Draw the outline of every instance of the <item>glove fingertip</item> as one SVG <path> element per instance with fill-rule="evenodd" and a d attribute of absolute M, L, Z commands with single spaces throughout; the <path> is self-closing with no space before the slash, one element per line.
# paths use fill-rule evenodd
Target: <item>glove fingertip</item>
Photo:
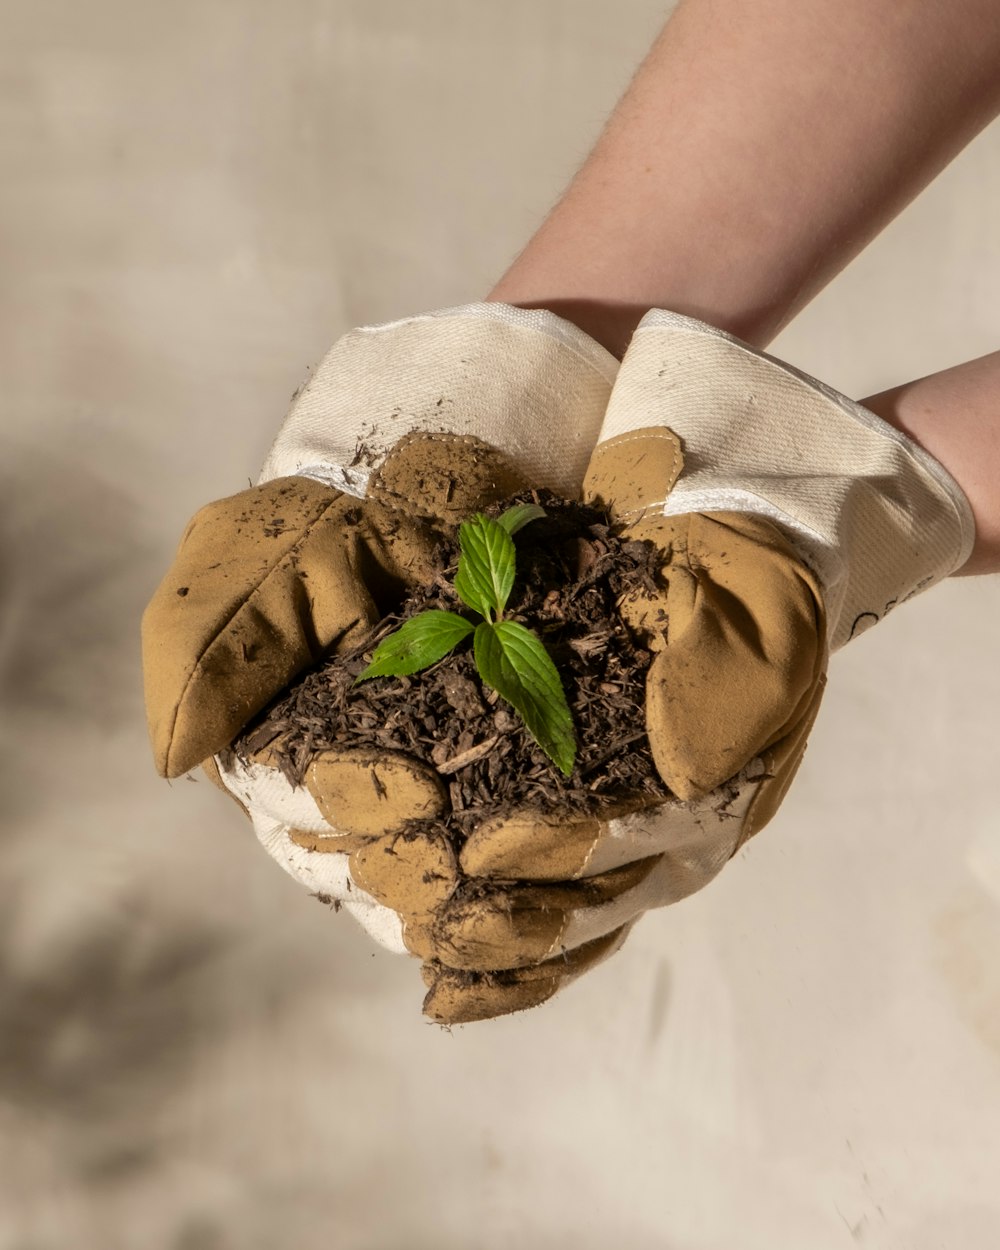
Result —
<path fill-rule="evenodd" d="M 435 770 L 403 752 L 367 749 L 323 752 L 308 768 L 304 781 L 325 820 L 340 831 L 376 836 L 401 832 L 410 821 L 433 819 L 443 813 L 447 804 L 444 785 Z"/>
<path fill-rule="evenodd" d="M 436 1023 L 447 1026 L 490 1019 L 526 1010 L 540 1005 L 552 997 L 559 988 L 562 979 L 557 976 L 528 980 L 501 978 L 449 969 L 437 964 L 424 964 L 422 974 L 430 988 L 423 1001 L 423 1014 Z"/>

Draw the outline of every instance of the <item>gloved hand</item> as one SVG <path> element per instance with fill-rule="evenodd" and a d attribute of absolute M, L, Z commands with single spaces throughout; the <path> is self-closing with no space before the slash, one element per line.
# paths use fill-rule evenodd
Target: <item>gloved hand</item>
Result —
<path fill-rule="evenodd" d="M 626 596 L 621 611 L 655 654 L 647 679 L 646 724 L 655 765 L 676 799 L 644 810 L 626 802 L 602 820 L 578 820 L 558 811 L 524 811 L 479 827 L 461 850 L 461 870 L 479 882 L 404 925 L 404 941 L 426 961 L 427 1013 L 445 1024 L 487 1017 L 535 1005 L 618 947 L 645 910 L 677 901 L 703 886 L 776 811 L 799 765 L 823 692 L 828 655 L 904 601 L 962 566 L 975 537 L 971 514 L 960 488 L 934 459 L 864 408 L 804 374 L 700 322 L 655 310 L 640 323 L 621 368 L 585 483 L 585 495 L 606 505 L 629 536 L 654 541 L 662 556 L 659 591 Z"/>
<path fill-rule="evenodd" d="M 142 622 L 147 711 L 156 764 L 162 776 L 178 776 L 199 764 L 243 805 L 266 849 L 293 875 L 316 892 L 343 904 L 386 946 L 403 951 L 400 920 L 354 881 L 348 855 L 365 882 L 366 857 L 375 882 L 387 860 L 372 849 L 409 820 L 440 811 L 444 792 L 436 772 L 408 756 L 357 751 L 324 752 L 309 767 L 305 787 L 293 787 L 266 760 L 243 765 L 227 749 L 236 734 L 304 668 L 353 643 L 413 586 L 428 581 L 438 534 L 473 511 L 528 484 L 576 495 L 606 406 L 618 362 L 578 329 L 552 314 L 482 303 L 356 330 L 339 340 L 293 404 L 254 488 L 202 508 L 187 528 L 173 566 L 150 602 Z M 394 840 L 393 878 L 412 912 L 427 904 L 427 846 L 417 872 L 406 873 L 406 840 Z"/>

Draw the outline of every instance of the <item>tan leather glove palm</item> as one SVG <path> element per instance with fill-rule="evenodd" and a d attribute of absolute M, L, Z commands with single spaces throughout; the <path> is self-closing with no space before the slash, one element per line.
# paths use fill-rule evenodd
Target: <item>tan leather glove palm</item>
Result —
<path fill-rule="evenodd" d="M 619 947 L 634 919 L 650 908 L 677 901 L 708 883 L 740 846 L 773 816 L 797 769 L 822 695 L 826 659 L 823 605 L 816 580 L 771 522 L 738 514 L 645 517 L 640 496 L 655 464 L 679 463 L 660 431 L 603 446 L 592 462 L 585 488 L 592 500 L 605 503 L 627 537 L 654 541 L 662 556 L 659 591 L 627 596 L 621 610 L 635 632 L 656 653 L 647 680 L 646 726 L 657 769 L 679 801 L 655 808 L 626 799 L 603 820 L 569 819 L 564 812 L 524 810 L 480 827 L 468 840 L 459 859 L 464 874 L 497 882 L 494 891 L 467 896 L 461 889 L 429 918 L 414 918 L 404 926 L 404 940 L 429 963 L 427 1013 L 446 1023 L 486 1017 L 535 1005 Z"/>

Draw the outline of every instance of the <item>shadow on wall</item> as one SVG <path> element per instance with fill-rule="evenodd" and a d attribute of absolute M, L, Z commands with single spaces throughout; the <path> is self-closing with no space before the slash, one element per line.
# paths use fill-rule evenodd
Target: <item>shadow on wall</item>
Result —
<path fill-rule="evenodd" d="M 94 446 L 73 446 L 74 435 L 67 435 L 68 446 L 45 451 L 44 458 L 16 447 L 0 447 L 0 698 L 9 718 L 25 715 L 73 718 L 82 724 L 112 729 L 137 712 L 141 696 L 138 662 L 138 620 L 163 555 L 147 530 L 139 482 L 130 491 L 108 480 L 87 464 L 95 458 Z M 102 447 L 101 457 L 110 465 L 126 461 Z"/>
<path fill-rule="evenodd" d="M 229 943 L 223 933 L 188 916 L 168 916 L 165 908 L 153 908 L 138 889 L 96 918 L 87 906 L 33 957 L 23 955 L 30 903 L 25 890 L 7 891 L 0 929 L 0 1102 L 56 1117 L 91 1133 L 123 1114 L 132 1120 L 139 1105 L 147 1113 L 155 1107 L 157 1090 L 167 1095 L 189 1066 L 193 1053 L 214 1035 L 212 1003 L 219 1000 L 209 992 L 198 972 L 223 955 Z"/>
<path fill-rule="evenodd" d="M 8 1137 L 21 1145 L 4 1167 L 6 1187 L 32 1158 L 32 1139 L 43 1125 L 48 1167 L 62 1178 L 86 1185 L 149 1166 L 157 1155 L 155 1113 L 187 1080 L 195 1056 L 234 1024 L 223 1013 L 219 961 L 235 940 L 221 919 L 202 919 L 184 897 L 169 897 L 169 883 L 154 880 L 136 837 L 143 829 L 140 787 L 122 775 L 132 761 L 119 757 L 121 742 L 145 752 L 138 642 L 139 616 L 164 555 L 149 535 L 139 485 L 130 491 L 105 479 L 92 465 L 98 450 L 70 432 L 60 448 L 29 452 L 16 444 L 0 447 L 0 1015 L 0 1110 Z M 23 1197 L 16 1182 L 0 1203 L 10 1220 Z M 100 448 L 103 464 L 125 463 L 129 449 Z"/>
<path fill-rule="evenodd" d="M 178 783 L 172 791 L 154 776 L 142 711 L 139 635 L 140 613 L 170 559 L 139 476 L 125 467 L 144 458 L 127 444 L 97 447 L 84 430 L 70 432 L 55 451 L 27 453 L 14 439 L 0 439 L 0 1155 L 0 1244 L 37 1249 L 145 1245 L 154 1250 L 198 1250 L 249 1244 L 222 1231 L 226 1220 L 244 1228 L 227 1180 L 202 1161 L 207 1136 L 226 1158 L 242 1150 L 244 1118 L 259 1089 L 246 1073 L 296 1028 L 302 1012 L 324 1011 L 328 1000 L 370 997 L 371 970 L 341 945 L 296 891 L 291 913 L 285 883 L 212 787 Z M 336 1023 L 326 1025 L 326 1038 L 345 1063 L 355 1060 Z"/>

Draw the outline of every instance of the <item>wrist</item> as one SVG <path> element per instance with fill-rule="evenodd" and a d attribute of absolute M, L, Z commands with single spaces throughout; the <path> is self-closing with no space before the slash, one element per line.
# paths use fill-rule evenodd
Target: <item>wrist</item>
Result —
<path fill-rule="evenodd" d="M 545 309 L 573 323 L 621 360 L 639 323 L 648 311 L 661 308 L 712 325 L 758 348 L 766 345 L 824 283 L 805 281 L 792 262 L 793 249 L 753 228 L 751 221 L 731 222 L 697 196 L 694 190 L 638 188 L 626 199 L 619 184 L 634 186 L 634 179 L 617 176 L 610 182 L 584 171 L 486 298 L 526 309 Z"/>
<path fill-rule="evenodd" d="M 963 489 L 975 520 L 975 540 L 970 556 L 954 575 L 963 576 L 1000 573 L 1000 502 L 995 484 L 1000 463 L 1000 440 L 996 433 L 996 395 L 1000 369 L 1000 352 L 924 377 L 862 400 L 866 408 L 897 429 L 942 464 Z"/>

